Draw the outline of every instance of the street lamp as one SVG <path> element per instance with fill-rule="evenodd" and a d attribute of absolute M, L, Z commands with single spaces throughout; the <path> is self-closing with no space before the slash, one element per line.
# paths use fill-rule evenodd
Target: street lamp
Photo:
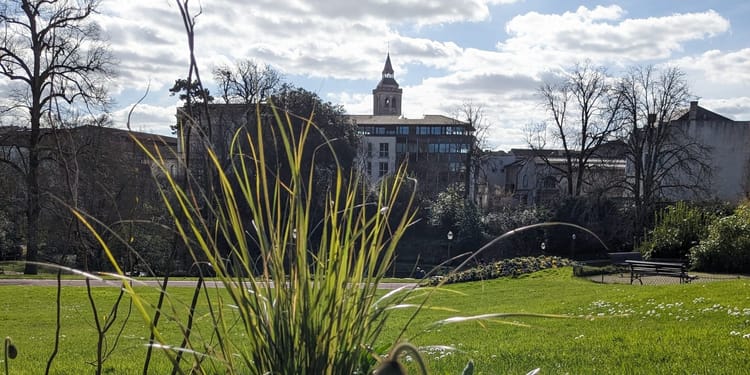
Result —
<path fill-rule="evenodd" d="M 448 255 L 450 258 L 451 254 L 451 247 L 452 241 L 454 237 L 452 230 L 447 233 L 447 238 L 449 242 L 449 246 L 448 247 L 449 253 Z"/>
<path fill-rule="evenodd" d="M 571 242 L 571 252 L 570 256 L 571 260 L 574 258 L 575 248 L 575 244 L 576 238 L 577 238 L 575 233 L 574 232 L 571 236 L 572 241 Z"/>

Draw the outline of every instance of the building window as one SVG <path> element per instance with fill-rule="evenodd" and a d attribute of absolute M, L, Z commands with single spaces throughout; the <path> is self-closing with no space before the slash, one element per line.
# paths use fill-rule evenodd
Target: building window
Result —
<path fill-rule="evenodd" d="M 407 145 L 404 143 L 397 143 L 396 146 L 396 153 L 406 153 L 407 151 Z"/>
<path fill-rule="evenodd" d="M 374 129 L 374 133 L 377 135 L 385 135 L 385 131 L 386 132 L 384 127 L 375 127 Z"/>
<path fill-rule="evenodd" d="M 388 163 L 386 162 L 380 162 L 379 165 L 379 169 L 378 176 L 380 177 L 384 176 L 388 174 Z"/>
<path fill-rule="evenodd" d="M 397 129 L 397 134 L 400 135 L 408 135 L 409 133 L 409 127 L 407 126 L 399 126 Z"/>
<path fill-rule="evenodd" d="M 446 135 L 464 135 L 464 130 L 462 127 L 458 126 L 447 126 L 446 129 Z"/>
<path fill-rule="evenodd" d="M 442 127 L 438 126 L 432 126 L 431 129 L 430 134 L 435 135 L 441 135 L 443 130 Z"/>
<path fill-rule="evenodd" d="M 369 126 L 358 127 L 358 134 L 363 135 L 371 135 L 372 133 L 372 128 L 373 127 Z"/>
<path fill-rule="evenodd" d="M 387 143 L 380 143 L 379 146 L 379 157 L 384 158 L 388 158 L 389 156 L 389 144 Z"/>
<path fill-rule="evenodd" d="M 366 174 L 368 177 L 372 175 L 372 163 L 373 162 L 367 161 L 365 165 L 366 169 Z"/>
<path fill-rule="evenodd" d="M 367 149 L 366 154 L 368 158 L 371 157 L 372 157 L 372 143 L 367 142 Z"/>
<path fill-rule="evenodd" d="M 420 135 L 429 135 L 430 133 L 430 127 L 428 126 L 421 126 L 417 127 L 417 134 Z"/>
<path fill-rule="evenodd" d="M 460 154 L 464 154 L 468 153 L 469 145 L 465 144 L 441 143 L 432 143 L 428 145 L 427 152 L 432 153 L 439 153 Z"/>

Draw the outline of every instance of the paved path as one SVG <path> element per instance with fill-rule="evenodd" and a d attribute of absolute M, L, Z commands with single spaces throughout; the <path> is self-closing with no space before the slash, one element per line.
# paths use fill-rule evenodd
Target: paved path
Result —
<path fill-rule="evenodd" d="M 614 284 L 630 284 L 630 271 L 625 271 L 627 272 L 608 274 L 587 276 L 586 278 L 597 283 Z M 748 276 L 738 275 L 701 273 L 691 272 L 688 274 L 697 277 L 690 282 L 693 283 L 701 283 L 748 278 Z M 640 282 L 635 281 L 634 285 L 651 285 L 674 284 L 680 284 L 680 279 L 676 277 L 662 276 L 643 276 Z"/>
<path fill-rule="evenodd" d="M 7 285 L 49 286 L 57 286 L 57 279 L 0 279 L 0 286 Z M 410 288 L 416 287 L 417 283 L 398 283 L 388 282 L 379 284 L 378 288 L 381 289 L 391 290 L 403 287 Z M 193 288 L 196 286 L 197 280 L 170 280 L 167 287 L 186 287 Z M 91 285 L 99 287 L 120 287 L 120 282 L 115 280 L 91 280 Z M 161 280 L 147 279 L 149 280 L 136 280 L 133 286 L 143 286 L 158 287 Z M 63 286 L 74 286 L 81 287 L 85 286 L 85 280 L 73 280 L 69 279 L 60 281 Z M 205 284 L 212 288 L 223 286 L 220 282 L 213 280 L 207 280 Z"/>

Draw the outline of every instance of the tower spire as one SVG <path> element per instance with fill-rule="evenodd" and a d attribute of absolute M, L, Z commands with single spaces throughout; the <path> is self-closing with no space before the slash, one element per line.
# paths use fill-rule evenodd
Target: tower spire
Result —
<path fill-rule="evenodd" d="M 388 51 L 381 79 L 377 86 L 373 91 L 373 111 L 374 115 L 401 115 L 401 99 L 402 91 L 394 77 L 394 72 L 390 57 L 390 52 Z"/>
<path fill-rule="evenodd" d="M 394 70 L 393 70 L 390 58 L 390 54 L 388 52 L 387 56 L 382 74 L 383 78 L 389 78 L 393 79 L 394 75 Z"/>

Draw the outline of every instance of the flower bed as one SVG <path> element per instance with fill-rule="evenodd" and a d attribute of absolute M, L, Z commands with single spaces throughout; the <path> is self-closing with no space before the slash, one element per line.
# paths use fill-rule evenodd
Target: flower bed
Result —
<path fill-rule="evenodd" d="M 493 279 L 503 277 L 516 277 L 545 269 L 570 266 L 574 263 L 570 259 L 554 256 L 540 256 L 536 257 L 518 257 L 480 265 L 474 267 L 463 271 L 450 273 L 444 276 L 435 276 L 430 279 L 430 285 L 475 281 Z"/>

